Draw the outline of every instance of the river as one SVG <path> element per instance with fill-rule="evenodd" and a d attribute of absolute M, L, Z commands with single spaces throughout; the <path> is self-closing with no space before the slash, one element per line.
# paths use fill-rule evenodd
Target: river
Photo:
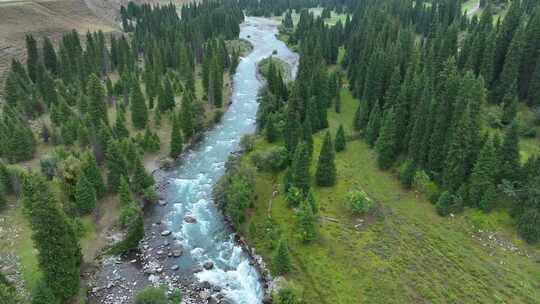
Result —
<path fill-rule="evenodd" d="M 240 60 L 233 80 L 232 103 L 224 115 L 221 122 L 210 131 L 206 133 L 203 141 L 184 155 L 180 165 L 166 175 L 169 182 L 164 194 L 170 210 L 165 217 L 168 227 L 185 253 L 176 261 L 181 269 L 194 269 L 209 261 L 214 264 L 214 268 L 196 273 L 195 277 L 201 282 L 207 281 L 213 285 L 218 286 L 229 301 L 239 304 L 254 304 L 261 303 L 264 292 L 257 270 L 252 266 L 246 253 L 234 241 L 234 234 L 225 223 L 222 215 L 213 202 L 211 195 L 213 186 L 224 173 L 224 166 L 230 154 L 238 150 L 241 136 L 255 132 L 255 119 L 258 106 L 257 94 L 262 85 L 257 75 L 257 63 L 275 53 L 275 57 L 282 59 L 291 66 L 289 78 L 295 78 L 298 62 L 298 55 L 287 48 L 285 44 L 276 38 L 278 23 L 268 19 L 247 17 L 241 28 L 240 37 L 249 41 L 254 46 L 250 54 Z M 185 218 L 195 218 L 196 223 L 186 223 Z"/>

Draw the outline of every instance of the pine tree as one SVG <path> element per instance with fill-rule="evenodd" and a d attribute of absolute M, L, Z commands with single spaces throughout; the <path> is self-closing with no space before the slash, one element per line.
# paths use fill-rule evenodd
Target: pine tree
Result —
<path fill-rule="evenodd" d="M 184 93 L 181 105 L 180 117 L 182 129 L 182 132 L 186 140 L 191 139 L 195 131 L 194 126 L 194 120 L 193 97 L 193 92 L 189 90 Z"/>
<path fill-rule="evenodd" d="M 96 205 L 96 192 L 93 185 L 90 183 L 84 174 L 81 174 L 77 182 L 76 186 L 75 195 L 75 199 L 77 207 L 79 214 L 84 215 L 91 213 L 94 209 Z"/>
<path fill-rule="evenodd" d="M 487 187 L 480 201 L 479 206 L 480 209 L 486 212 L 488 212 L 493 209 L 495 201 L 496 200 L 498 195 L 497 194 L 496 188 L 493 183 L 490 183 Z"/>
<path fill-rule="evenodd" d="M 49 71 L 50 73 L 54 75 L 58 75 L 58 63 L 57 56 L 51 41 L 48 37 L 45 37 L 43 43 L 43 62 L 45 66 Z"/>
<path fill-rule="evenodd" d="M 38 66 L 40 63 L 39 62 L 39 58 L 36 39 L 34 39 L 32 35 L 26 35 L 27 62 L 27 68 L 28 74 L 31 80 L 32 80 L 35 84 L 38 78 L 37 73 Z"/>
<path fill-rule="evenodd" d="M 497 176 L 498 165 L 496 153 L 495 149 L 491 140 L 487 140 L 484 144 L 477 160 L 473 168 L 470 179 L 470 189 L 468 197 L 470 203 L 474 206 L 478 206 L 483 198 L 486 191 L 495 181 L 495 177 Z"/>
<path fill-rule="evenodd" d="M 131 117 L 133 125 L 135 128 L 140 130 L 145 128 L 148 122 L 148 113 L 145 100 L 140 88 L 139 84 L 134 84 L 131 94 L 131 100 L 130 104 L 131 110 Z"/>
<path fill-rule="evenodd" d="M 501 118 L 501 122 L 506 125 L 511 124 L 509 123 L 513 122 L 516 117 L 518 109 L 518 99 L 516 95 L 514 94 L 508 93 L 503 99 L 502 104 L 503 102 L 503 114 Z"/>
<path fill-rule="evenodd" d="M 307 193 L 309 190 L 311 181 L 310 172 L 310 157 L 307 145 L 305 142 L 300 142 L 296 147 L 291 169 L 292 169 L 292 185 L 300 189 L 303 193 Z"/>
<path fill-rule="evenodd" d="M 499 160 L 500 175 L 498 181 L 505 179 L 511 182 L 517 181 L 519 177 L 520 168 L 519 151 L 519 130 L 517 122 L 513 122 L 507 129 L 505 132 L 504 139 L 502 145 L 500 149 L 498 158 Z"/>
<path fill-rule="evenodd" d="M 443 184 L 445 188 L 451 191 L 457 191 L 458 189 L 466 178 L 467 174 L 467 170 L 466 166 L 468 159 L 468 157 L 472 142 L 470 136 L 470 131 L 471 125 L 469 107 L 467 107 L 466 111 L 461 114 L 461 116 L 452 130 L 450 141 L 448 145 L 448 153 L 446 157 L 443 174 Z"/>
<path fill-rule="evenodd" d="M 44 178 L 36 174 L 31 173 L 24 177 L 23 188 L 23 202 L 32 230 L 32 237 L 35 247 L 38 251 L 38 263 L 43 275 L 44 282 L 51 290 L 55 297 L 64 303 L 78 293 L 79 289 L 80 266 L 82 259 L 81 251 L 77 237 L 72 225 L 64 213 L 58 208 L 58 204 Z"/>
<path fill-rule="evenodd" d="M 105 93 L 103 87 L 95 74 L 90 74 L 87 84 L 87 91 L 89 98 L 89 102 L 88 106 L 90 115 L 91 115 L 94 126 L 99 126 L 102 120 L 106 124 L 108 124 L 108 120 L 107 111 L 105 100 Z"/>
<path fill-rule="evenodd" d="M 183 149 L 183 140 L 182 135 L 180 129 L 180 124 L 177 118 L 175 116 L 173 119 L 173 124 L 171 134 L 170 149 L 169 156 L 173 158 L 174 158 L 178 157 L 181 153 Z"/>
<path fill-rule="evenodd" d="M 530 105 L 536 106 L 540 105 L 540 56 L 537 61 L 535 69 L 531 77 L 530 84 L 529 82 L 528 100 Z"/>
<path fill-rule="evenodd" d="M 340 125 L 336 133 L 335 147 L 336 152 L 340 152 L 346 149 L 346 142 L 345 133 L 342 125 L 340 123 Z"/>
<path fill-rule="evenodd" d="M 311 125 L 311 120 L 306 118 L 303 123 L 301 132 L 302 134 L 302 139 L 306 144 L 308 149 L 308 153 L 310 161 L 311 161 L 313 153 L 314 144 L 313 137 L 313 133 Z"/>
<path fill-rule="evenodd" d="M 518 221 L 518 232 L 527 242 L 532 244 L 540 241 L 540 207 L 537 205 L 540 200 L 540 178 L 536 175 L 527 185 L 525 198 L 521 204 L 521 212 L 517 215 Z"/>
<path fill-rule="evenodd" d="M 436 204 L 436 209 L 438 214 L 442 216 L 446 216 L 451 213 L 452 204 L 453 204 L 454 197 L 450 192 L 446 191 L 445 190 L 440 196 Z"/>
<path fill-rule="evenodd" d="M 120 139 L 129 138 L 129 130 L 128 130 L 126 125 L 125 110 L 123 109 L 118 109 L 116 115 L 116 120 L 113 127 L 113 132 L 114 136 L 116 139 Z"/>
<path fill-rule="evenodd" d="M 144 190 L 154 185 L 154 179 L 151 175 L 147 173 L 145 168 L 140 157 L 137 157 L 134 164 L 134 171 L 131 184 L 134 192 L 137 193 L 143 193 Z"/>
<path fill-rule="evenodd" d="M 366 140 L 368 144 L 372 147 L 374 146 L 378 138 L 382 120 L 381 108 L 380 107 L 379 102 L 377 102 L 373 108 L 369 116 L 369 119 L 367 127 L 365 133 Z"/>
<path fill-rule="evenodd" d="M 329 132 L 327 132 L 323 143 L 319 157 L 315 178 L 318 186 L 333 186 L 336 181 L 336 173 L 334 147 L 332 143 L 331 137 Z"/>
<path fill-rule="evenodd" d="M 292 270 L 291 258 L 290 258 L 288 246 L 287 241 L 282 237 L 279 241 L 277 249 L 274 255 L 272 260 L 274 271 L 277 275 L 282 275 L 287 273 Z"/>
<path fill-rule="evenodd" d="M 220 64 L 216 56 L 212 61 L 210 68 L 209 89 L 207 94 L 210 101 L 214 106 L 220 108 L 223 103 L 223 68 Z"/>
<path fill-rule="evenodd" d="M 398 137 L 395 121 L 395 114 L 393 108 L 391 108 L 384 114 L 383 123 L 381 127 L 379 138 L 377 140 L 375 147 L 378 154 L 377 158 L 377 162 L 380 168 L 385 169 L 390 168 L 393 164 L 397 156 L 397 135 Z"/>
<path fill-rule="evenodd" d="M 101 198 L 105 195 L 106 191 L 105 185 L 99 168 L 96 159 L 92 153 L 86 153 L 83 157 L 82 174 L 84 174 L 86 178 L 92 185 L 95 191 L 97 198 Z"/>
<path fill-rule="evenodd" d="M 127 163 L 122 150 L 119 142 L 113 140 L 109 140 L 106 156 L 108 173 L 107 178 L 108 188 L 110 192 L 115 193 L 119 187 L 120 183 L 121 176 L 127 176 Z"/>
<path fill-rule="evenodd" d="M 502 71 L 499 78 L 498 87 L 495 94 L 493 94 L 493 100 L 500 101 L 502 97 L 506 96 L 508 94 L 517 94 L 516 82 L 518 78 L 521 59 L 522 57 L 522 50 L 524 42 L 523 39 L 523 31 L 519 28 L 514 35 L 506 55 Z"/>
<path fill-rule="evenodd" d="M 174 91 L 173 90 L 172 85 L 168 79 L 167 78 L 164 80 L 164 84 L 163 86 L 160 90 L 158 97 L 158 110 L 161 112 L 165 112 L 165 111 L 173 109 L 175 105 Z"/>
<path fill-rule="evenodd" d="M 305 198 L 300 204 L 300 209 L 298 215 L 299 225 L 299 229 L 302 241 L 306 242 L 310 242 L 316 239 L 316 218 L 313 212 L 312 206 L 310 204 Z"/>
<path fill-rule="evenodd" d="M 276 141 L 278 137 L 278 132 L 275 125 L 274 119 L 274 115 L 270 114 L 267 120 L 265 128 L 265 136 L 266 140 L 270 143 L 272 143 Z"/>

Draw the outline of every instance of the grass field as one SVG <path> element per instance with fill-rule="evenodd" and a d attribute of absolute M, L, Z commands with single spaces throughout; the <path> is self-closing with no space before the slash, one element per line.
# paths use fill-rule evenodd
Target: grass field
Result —
<path fill-rule="evenodd" d="M 319 237 L 314 243 L 305 245 L 300 241 L 295 228 L 297 221 L 294 211 L 287 207 L 282 194 L 272 199 L 273 188 L 281 189 L 282 174 L 277 175 L 258 173 L 256 178 L 258 199 L 247 223 L 241 229 L 258 252 L 271 262 L 272 250 L 266 231 L 267 218 L 271 217 L 277 228 L 289 241 L 294 270 L 285 277 L 297 287 L 307 303 L 469 303 L 537 303 L 540 298 L 540 248 L 527 246 L 517 237 L 512 227 L 512 220 L 503 209 L 488 214 L 468 209 L 463 215 L 445 218 L 439 217 L 432 206 L 422 195 L 403 189 L 392 173 L 380 171 L 376 166 L 374 152 L 358 139 L 349 141 L 346 151 L 337 154 L 338 183 L 332 188 L 313 188 L 320 208 Z M 376 213 L 366 217 L 355 217 L 343 206 L 345 196 L 350 189 L 364 189 L 377 203 Z M 352 122 L 357 103 L 345 88 L 342 92 L 342 114 L 328 112 L 332 136 L 341 122 L 348 136 L 352 135 Z M 315 135 L 315 148 L 312 170 L 313 174 L 324 132 Z M 255 150 L 262 150 L 270 145 L 258 138 Z M 250 155 L 246 154 L 242 161 L 249 163 Z M 272 198 L 271 213 L 267 209 Z"/>
<path fill-rule="evenodd" d="M 334 25 L 339 21 L 341 21 L 344 26 L 347 16 L 346 14 L 337 14 L 336 12 L 332 11 L 331 13 L 331 17 L 324 20 L 327 25 Z M 314 14 L 314 16 L 320 16 L 323 10 L 323 8 L 318 7 L 316 8 L 310 8 L 309 11 L 310 12 Z M 292 14 L 293 24 L 296 26 L 300 18 L 300 14 L 297 12 L 293 12 Z M 274 16 L 276 17 L 272 17 L 272 19 L 282 22 L 283 16 Z"/>

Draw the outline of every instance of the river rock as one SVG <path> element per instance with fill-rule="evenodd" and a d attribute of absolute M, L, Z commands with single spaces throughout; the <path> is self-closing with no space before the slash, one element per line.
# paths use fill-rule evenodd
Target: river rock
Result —
<path fill-rule="evenodd" d="M 214 296 L 211 296 L 208 301 L 208 304 L 219 304 L 219 300 Z"/>
<path fill-rule="evenodd" d="M 165 230 L 161 232 L 161 236 L 169 236 L 172 232 L 169 230 Z"/>
<path fill-rule="evenodd" d="M 214 263 L 212 261 L 208 261 L 203 264 L 203 268 L 206 270 L 210 270 L 214 267 Z"/>
<path fill-rule="evenodd" d="M 197 223 L 197 221 L 194 217 L 190 216 L 186 216 L 185 218 L 184 216 L 184 220 L 186 223 L 193 224 Z"/>
<path fill-rule="evenodd" d="M 263 304 L 270 304 L 274 303 L 272 301 L 272 297 L 270 295 L 266 295 L 266 297 L 265 295 L 262 301 Z"/>
<path fill-rule="evenodd" d="M 160 206 L 166 206 L 167 205 L 167 201 L 163 200 L 159 200 L 158 203 Z"/>
<path fill-rule="evenodd" d="M 172 271 L 177 271 L 179 268 L 179 266 L 177 265 L 173 265 L 171 268 Z"/>
<path fill-rule="evenodd" d="M 176 258 L 180 257 L 181 255 L 182 257 L 182 253 L 183 253 L 181 249 L 177 249 L 172 251 L 172 256 Z"/>

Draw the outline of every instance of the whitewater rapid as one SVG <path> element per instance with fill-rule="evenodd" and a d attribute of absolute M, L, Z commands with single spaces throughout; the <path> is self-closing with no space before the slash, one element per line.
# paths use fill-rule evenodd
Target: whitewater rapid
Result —
<path fill-rule="evenodd" d="M 257 94 L 262 84 L 257 75 L 257 62 L 272 55 L 289 63 L 292 68 L 290 78 L 295 78 L 298 62 L 298 55 L 287 48 L 285 44 L 276 38 L 278 23 L 268 19 L 247 17 L 241 28 L 240 37 L 249 41 L 254 46 L 250 54 L 241 59 L 233 79 L 232 103 L 217 126 L 206 134 L 203 142 L 185 155 L 179 167 L 175 168 L 169 176 L 171 182 L 166 191 L 166 200 L 174 206 L 165 218 L 178 243 L 183 247 L 184 255 L 177 261 L 181 269 L 194 269 L 209 261 L 214 264 L 214 268 L 196 273 L 195 277 L 201 282 L 207 281 L 213 285 L 218 286 L 229 301 L 239 304 L 260 304 L 264 293 L 257 270 L 251 265 L 248 257 L 241 247 L 235 244 L 233 232 L 226 225 L 222 215 L 216 207 L 212 199 L 212 189 L 225 170 L 224 166 L 230 154 L 238 150 L 241 136 L 255 132 L 255 119 L 258 106 Z M 186 217 L 193 217 L 196 223 L 186 223 Z"/>

